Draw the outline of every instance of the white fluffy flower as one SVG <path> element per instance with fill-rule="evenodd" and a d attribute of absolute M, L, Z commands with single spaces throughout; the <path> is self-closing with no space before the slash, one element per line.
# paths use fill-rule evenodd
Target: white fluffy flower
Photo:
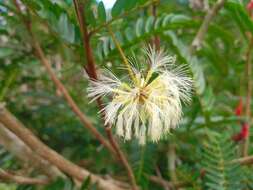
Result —
<path fill-rule="evenodd" d="M 150 140 L 154 142 L 158 141 L 163 135 L 168 133 L 171 128 L 175 128 L 178 124 L 182 115 L 182 107 L 181 102 L 188 103 L 191 99 L 191 92 L 192 82 L 191 78 L 187 77 L 184 67 L 176 67 L 174 65 L 176 57 L 167 55 L 162 51 L 156 51 L 150 48 L 144 52 L 148 68 L 145 72 L 132 67 L 133 77 L 127 82 L 122 81 L 110 72 L 105 73 L 99 80 L 91 81 L 88 91 L 89 97 L 93 97 L 93 101 L 99 97 L 108 95 L 112 96 L 112 101 L 107 104 L 104 110 L 106 118 L 105 124 L 109 123 L 116 126 L 116 131 L 117 135 L 124 137 L 125 140 L 129 140 L 134 136 L 138 139 L 140 144 L 145 144 L 146 140 Z"/>

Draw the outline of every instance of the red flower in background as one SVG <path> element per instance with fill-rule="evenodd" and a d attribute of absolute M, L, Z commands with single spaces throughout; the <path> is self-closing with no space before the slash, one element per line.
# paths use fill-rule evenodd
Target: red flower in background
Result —
<path fill-rule="evenodd" d="M 251 1 L 247 4 L 247 8 L 249 12 L 250 11 L 253 9 L 253 0 L 249 0 Z"/>
<path fill-rule="evenodd" d="M 249 125 L 247 123 L 243 122 L 239 123 L 241 124 L 241 128 L 240 132 L 232 136 L 233 141 L 238 142 L 244 140 L 249 134 Z M 239 101 L 239 102 L 235 109 L 235 114 L 236 116 L 240 116 L 243 115 L 243 102 L 241 97 Z M 252 1 L 252 7 L 253 5 L 253 0 Z"/>
<path fill-rule="evenodd" d="M 236 142 L 238 142 L 245 139 L 249 134 L 249 125 L 247 123 L 243 123 L 241 127 L 241 131 L 237 134 L 236 134 L 231 138 Z"/>
<path fill-rule="evenodd" d="M 235 111 L 236 116 L 241 116 L 243 111 L 243 103 L 242 99 L 240 99 L 239 103 L 236 108 Z"/>

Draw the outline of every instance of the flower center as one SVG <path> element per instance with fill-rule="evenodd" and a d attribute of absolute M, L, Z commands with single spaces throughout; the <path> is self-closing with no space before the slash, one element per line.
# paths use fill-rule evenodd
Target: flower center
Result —
<path fill-rule="evenodd" d="M 148 98 L 148 94 L 146 92 L 145 87 L 143 87 L 139 89 L 138 97 L 136 98 L 138 98 L 140 103 L 143 104 L 144 104 L 145 100 Z"/>

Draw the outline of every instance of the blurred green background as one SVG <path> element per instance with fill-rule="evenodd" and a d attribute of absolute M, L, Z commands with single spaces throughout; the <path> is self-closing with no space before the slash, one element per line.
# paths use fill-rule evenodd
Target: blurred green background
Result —
<path fill-rule="evenodd" d="M 154 38 L 159 39 L 159 45 L 170 54 L 177 55 L 177 65 L 185 64 L 189 69 L 195 84 L 192 103 L 188 106 L 183 106 L 184 114 L 183 119 L 178 128 L 157 143 L 148 143 L 144 146 L 139 146 L 137 140 L 125 141 L 121 138 L 115 137 L 126 156 L 133 170 L 138 186 L 142 189 L 165 189 L 165 185 L 151 181 L 150 176 L 156 176 L 172 183 L 171 189 L 209 189 L 224 190 L 253 189 L 253 177 L 251 164 L 230 163 L 231 161 L 243 157 L 242 152 L 246 137 L 241 130 L 242 122 L 246 122 L 250 126 L 252 118 L 246 114 L 246 110 L 252 108 L 250 89 L 252 77 L 248 71 L 251 65 L 253 22 L 250 15 L 252 10 L 246 8 L 249 1 L 227 0 L 218 12 L 213 16 L 208 28 L 204 35 L 203 43 L 191 54 L 189 49 L 205 17 L 210 11 L 217 1 L 213 0 L 162 0 L 158 1 L 144 0 L 118 0 L 110 9 L 110 1 L 80 0 L 84 5 L 83 9 L 86 19 L 85 25 L 90 33 L 90 41 L 97 71 L 108 68 L 120 77 L 124 77 L 125 73 L 121 68 L 122 64 L 121 58 L 105 26 L 110 25 L 126 55 L 138 57 L 142 54 L 142 49 L 148 44 L 153 42 Z M 106 135 L 96 103 L 89 103 L 86 90 L 88 81 L 84 73 L 84 67 L 87 63 L 87 56 L 84 52 L 81 33 L 72 0 L 24 0 L 18 1 L 22 11 L 21 16 L 11 0 L 0 0 L 0 102 L 5 102 L 7 108 L 27 127 L 46 144 L 66 158 L 96 174 L 110 176 L 115 179 L 129 183 L 125 168 L 115 160 L 111 154 L 80 122 L 78 118 L 71 110 L 60 92 L 56 87 L 44 67 L 37 58 L 35 50 L 31 45 L 31 38 L 21 18 L 31 21 L 32 30 L 37 40 L 40 44 L 56 75 L 64 85 L 78 106 L 88 117 L 101 134 Z M 71 179 L 61 179 L 46 186 L 30 185 L 22 185 L 6 183 L 0 185 L 0 190 L 15 189 L 79 189 Z M 0 146 L 0 167 L 8 171 L 22 172 L 26 167 L 10 152 L 6 150 L 4 146 Z M 41 174 L 28 167 L 26 176 L 35 177 Z M 243 103 L 242 113 L 236 115 L 235 111 L 241 99 Z M 97 189 L 96 185 L 89 184 L 86 179 L 84 189 Z M 250 143 L 247 152 L 250 156 L 253 152 L 252 143 Z M 103 102 L 109 102 L 110 98 L 104 98 Z M 177 187 L 177 183 L 183 183 L 182 187 Z M 249 132 L 249 141 L 252 133 L 250 127 Z M 235 140 L 236 135 L 241 137 Z"/>

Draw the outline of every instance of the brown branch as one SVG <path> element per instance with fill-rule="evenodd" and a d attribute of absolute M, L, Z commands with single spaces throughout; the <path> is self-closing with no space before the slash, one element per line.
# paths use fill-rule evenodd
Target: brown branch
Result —
<path fill-rule="evenodd" d="M 92 124 L 89 119 L 85 116 L 77 105 L 69 94 L 65 87 L 64 86 L 56 76 L 53 72 L 53 71 L 44 54 L 37 41 L 33 40 L 33 44 L 36 51 L 38 55 L 38 57 L 44 66 L 46 67 L 47 71 L 55 84 L 57 87 L 61 92 L 69 105 L 73 111 L 79 118 L 83 125 L 90 130 L 95 137 L 106 147 L 113 153 L 114 153 L 114 151 L 111 146 L 107 141 L 97 130 Z"/>
<path fill-rule="evenodd" d="M 246 54 L 246 69 L 247 87 L 247 94 L 246 101 L 245 114 L 247 118 L 249 127 L 250 127 L 251 123 L 250 124 L 251 112 L 251 108 L 252 84 L 252 78 L 251 80 L 252 72 L 252 64 L 251 62 L 252 58 L 252 54 L 251 54 L 253 46 L 253 38 L 250 34 L 249 38 L 249 42 L 250 40 Z M 243 155 L 244 157 L 248 155 L 248 151 L 250 140 L 249 135 L 250 137 L 250 130 L 249 128 L 249 133 L 246 137 L 243 144 Z"/>
<path fill-rule="evenodd" d="M 204 39 L 205 34 L 206 34 L 210 23 L 215 16 L 218 12 L 223 6 L 226 0 L 217 0 L 213 7 L 208 11 L 201 26 L 198 31 L 198 32 L 193 41 L 189 49 L 189 52 L 192 54 L 194 54 L 197 49 L 201 48 L 202 43 Z"/>
<path fill-rule="evenodd" d="M 45 179 L 34 178 L 26 177 L 22 176 L 13 174 L 4 170 L 0 168 L 0 181 L 9 182 L 13 182 L 19 184 L 29 184 L 44 185 L 48 184 L 50 181 L 51 180 Z"/>
<path fill-rule="evenodd" d="M 242 165 L 249 165 L 253 164 L 253 156 L 245 156 L 247 157 L 243 157 L 238 159 L 233 160 L 231 163 L 238 163 Z"/>
<path fill-rule="evenodd" d="M 40 61 L 45 67 L 52 80 L 56 86 L 61 92 L 63 96 L 72 110 L 78 117 L 84 126 L 91 131 L 92 134 L 112 153 L 115 154 L 115 152 L 111 145 L 108 142 L 98 131 L 92 124 L 89 119 L 85 116 L 77 105 L 72 98 L 65 87 L 61 82 L 56 76 L 51 67 L 49 62 L 46 57 L 39 43 L 36 39 L 32 31 L 31 24 L 31 23 L 26 17 L 22 16 L 22 18 L 23 22 L 26 27 L 27 30 L 30 35 L 32 45 L 35 50 L 36 55 Z M 13 0 L 14 3 L 21 16 L 23 14 L 22 13 L 19 5 L 16 0 Z"/>
<path fill-rule="evenodd" d="M 166 184 L 164 179 L 163 181 L 162 175 L 158 167 L 156 167 L 156 169 L 157 177 L 161 179 L 160 180 L 162 183 L 161 184 L 165 190 L 170 190 L 170 189 L 167 184 L 167 182 Z"/>
<path fill-rule="evenodd" d="M 198 31 L 190 46 L 189 47 L 189 53 L 192 59 L 197 49 L 201 47 L 203 41 L 208 29 L 209 25 L 218 12 L 223 6 L 226 0 L 217 0 L 213 7 L 208 11 L 205 17 L 203 22 Z M 209 115 L 204 111 L 203 106 L 203 102 L 198 91 L 196 91 L 197 96 L 198 94 L 200 104 L 203 112 L 206 125 L 209 126 L 210 121 Z M 190 62 L 189 64 L 191 64 Z"/>
<path fill-rule="evenodd" d="M 91 47 L 90 44 L 90 39 L 86 25 L 85 21 L 86 21 L 85 15 L 84 12 L 84 6 L 82 3 L 78 3 L 78 0 L 73 0 L 75 8 L 75 11 L 77 15 L 78 22 L 80 26 L 80 28 L 79 26 L 82 35 L 82 39 L 84 50 L 84 55 L 86 56 L 87 62 L 87 67 L 84 68 L 91 79 L 97 79 L 97 75 L 95 67 L 94 60 Z"/>
<path fill-rule="evenodd" d="M 87 67 L 84 68 L 91 79 L 98 79 L 94 61 L 92 49 L 90 43 L 90 37 L 86 24 L 86 20 L 84 10 L 84 6 L 83 4 L 78 2 L 78 0 L 73 0 L 78 21 L 80 26 L 80 30 L 82 34 L 83 40 L 83 49 L 84 49 L 87 61 Z M 107 125 L 108 126 L 105 126 L 106 133 L 110 143 L 114 149 L 118 158 L 126 169 L 133 189 L 135 190 L 138 188 L 137 187 L 134 175 L 132 170 L 125 156 L 122 151 L 121 151 L 119 146 L 113 136 L 111 131 L 111 127 Z M 98 99 L 97 102 L 99 110 L 103 110 L 103 105 L 101 99 Z M 102 120 L 105 121 L 105 116 L 103 111 L 102 114 Z"/>
<path fill-rule="evenodd" d="M 43 159 L 32 151 L 24 142 L 13 133 L 5 127 L 0 123 L 0 145 L 1 145 L 8 151 L 21 161 L 22 165 L 27 165 L 35 169 L 37 169 L 51 179 L 55 179 L 60 176 L 65 178 L 65 176 L 58 168 L 53 165 L 52 165 L 47 161 Z"/>
<path fill-rule="evenodd" d="M 114 154 L 116 154 L 114 150 L 111 146 L 97 130 L 93 126 L 85 115 L 81 111 L 75 103 L 64 86 L 55 75 L 38 42 L 34 36 L 31 28 L 31 24 L 23 17 L 23 20 L 26 27 L 31 36 L 32 43 L 38 57 L 44 66 L 45 66 L 53 81 L 62 93 L 72 109 L 80 119 L 83 124 L 93 133 L 98 140 L 103 144 Z M 46 158 L 50 162 L 55 164 L 58 168 L 79 180 L 82 181 L 89 176 L 91 176 L 93 183 L 97 182 L 101 188 L 106 189 L 109 187 L 113 189 L 120 189 L 120 188 L 92 174 L 85 170 L 80 168 L 69 161 L 65 159 L 59 155 L 54 151 L 49 149 L 45 145 L 38 141 L 37 142 L 41 147 L 38 151 L 41 156 Z M 27 139 L 26 143 L 30 145 L 35 152 L 37 149 L 34 143 L 36 139 L 30 134 L 31 139 Z M 18 3 L 14 0 L 14 2 L 19 12 L 21 13 L 20 7 L 19 7 Z"/>
<path fill-rule="evenodd" d="M 0 122 L 4 124 L 4 126 L 14 133 L 16 135 L 26 144 L 38 155 L 53 165 L 57 167 L 63 172 L 74 178 L 81 182 L 82 182 L 88 177 L 90 177 L 92 183 L 97 183 L 99 188 L 104 189 L 122 190 L 122 188 L 121 188 L 110 181 L 110 182 L 100 177 L 89 172 L 89 171 L 82 168 L 76 165 L 63 157 L 55 151 L 51 149 L 42 142 L 29 130 L 13 115 L 6 109 L 4 108 L 0 108 Z"/>

